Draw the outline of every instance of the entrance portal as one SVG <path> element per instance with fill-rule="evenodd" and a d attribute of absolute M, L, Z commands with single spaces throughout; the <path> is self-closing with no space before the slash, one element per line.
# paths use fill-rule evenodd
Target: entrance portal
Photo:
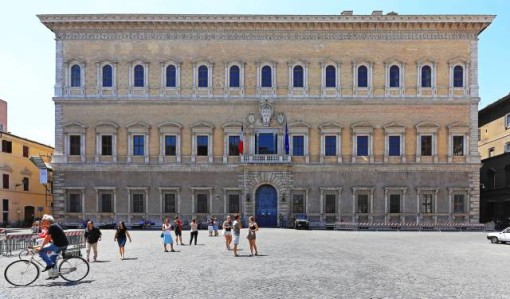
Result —
<path fill-rule="evenodd" d="M 269 185 L 263 185 L 258 188 L 256 192 L 256 221 L 259 226 L 264 227 L 277 227 L 277 192 L 275 188 Z"/>

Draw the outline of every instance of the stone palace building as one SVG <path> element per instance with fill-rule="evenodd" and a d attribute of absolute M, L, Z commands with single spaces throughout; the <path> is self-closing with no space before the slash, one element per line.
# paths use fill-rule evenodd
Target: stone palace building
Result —
<path fill-rule="evenodd" d="M 375 11 L 370 15 L 355 15 L 349 10 L 337 15 L 155 15 L 149 14 L 39 15 L 41 22 L 55 33 L 56 49 L 55 120 L 56 124 L 55 151 L 52 165 L 54 169 L 54 213 L 63 222 L 76 222 L 89 218 L 98 222 L 123 221 L 133 224 L 143 219 L 160 222 L 162 217 L 180 215 L 186 220 L 240 213 L 244 219 L 253 214 L 261 226 L 277 226 L 299 214 L 306 214 L 311 221 L 326 226 L 339 222 L 420 223 L 453 222 L 479 222 L 479 179 L 480 157 L 478 150 L 478 36 L 495 18 L 490 15 L 403 15 Z"/>

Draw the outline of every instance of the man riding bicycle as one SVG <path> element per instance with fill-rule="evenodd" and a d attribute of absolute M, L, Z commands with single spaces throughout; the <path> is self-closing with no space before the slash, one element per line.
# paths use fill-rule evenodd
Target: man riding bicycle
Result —
<path fill-rule="evenodd" d="M 56 267 L 56 260 L 58 255 L 61 251 L 66 249 L 69 243 L 67 238 L 64 232 L 60 226 L 55 222 L 53 216 L 46 214 L 42 218 L 41 223 L 41 227 L 47 229 L 47 233 L 40 247 L 35 251 L 38 251 L 41 258 L 43 259 L 47 266 L 42 272 L 44 272 L 48 270 Z M 48 252 L 52 252 L 54 253 L 48 256 Z"/>

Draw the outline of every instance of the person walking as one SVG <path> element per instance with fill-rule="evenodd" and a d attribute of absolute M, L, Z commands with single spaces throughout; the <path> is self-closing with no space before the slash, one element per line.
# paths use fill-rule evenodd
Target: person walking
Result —
<path fill-rule="evenodd" d="M 178 245 L 180 240 L 180 244 L 183 245 L 182 240 L 182 226 L 183 224 L 179 217 L 180 216 L 176 216 L 174 222 L 173 221 L 175 235 L 176 237 L 176 244 Z"/>
<path fill-rule="evenodd" d="M 175 252 L 174 248 L 173 247 L 173 241 L 171 233 L 172 229 L 172 227 L 170 223 L 170 219 L 169 218 L 165 218 L 165 220 L 162 226 L 162 228 L 163 234 L 162 232 L 163 238 L 164 252 L 168 252 L 167 245 L 168 243 L 170 246 L 171 252 Z"/>
<path fill-rule="evenodd" d="M 97 249 L 98 241 L 101 241 L 101 238 L 102 234 L 99 229 L 100 228 L 95 227 L 92 220 L 90 220 L 87 224 L 84 235 L 86 248 L 86 259 L 88 263 L 89 261 L 90 254 L 91 248 L 93 251 L 93 262 L 97 262 Z"/>
<path fill-rule="evenodd" d="M 247 238 L 249 242 L 250 250 L 251 253 L 250 256 L 253 256 L 253 251 L 255 251 L 255 255 L 258 255 L 258 252 L 256 242 L 256 231 L 258 231 L 258 226 L 255 220 L 254 216 L 250 216 L 249 219 L 249 224 Z"/>
<path fill-rule="evenodd" d="M 213 226 L 214 236 L 218 236 L 218 223 L 217 218 L 213 218 Z"/>
<path fill-rule="evenodd" d="M 233 248 L 233 253 L 235 257 L 238 257 L 239 256 L 238 251 L 238 247 L 242 225 L 240 221 L 240 217 L 237 213 L 234 217 L 234 221 L 232 226 L 234 247 Z"/>
<path fill-rule="evenodd" d="M 190 232 L 190 238 L 189 245 L 191 245 L 194 238 L 194 245 L 197 245 L 198 229 L 198 224 L 196 223 L 196 219 L 193 219 L 191 224 L 190 227 L 191 227 Z"/>
<path fill-rule="evenodd" d="M 124 222 L 122 220 L 118 225 L 117 230 L 115 234 L 114 241 L 117 241 L 119 248 L 120 259 L 123 260 L 125 256 L 125 248 L 126 240 L 128 237 L 131 244 L 132 240 L 129 233 L 130 232 L 128 232 Z"/>
<path fill-rule="evenodd" d="M 207 223 L 209 235 L 209 237 L 213 236 L 213 221 L 212 217 L 207 219 Z"/>
<path fill-rule="evenodd" d="M 223 223 L 222 225 L 224 238 L 225 238 L 225 242 L 227 250 L 231 251 L 231 247 L 230 246 L 232 242 L 232 221 L 230 215 L 228 215 L 226 219 Z"/>

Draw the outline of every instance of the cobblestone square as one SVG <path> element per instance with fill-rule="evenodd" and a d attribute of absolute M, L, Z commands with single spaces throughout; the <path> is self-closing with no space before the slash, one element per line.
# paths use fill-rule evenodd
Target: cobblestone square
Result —
<path fill-rule="evenodd" d="M 485 232 L 365 232 L 331 231 L 299 231 L 287 229 L 261 229 L 257 236 L 260 256 L 249 257 L 248 241 L 242 236 L 240 247 L 241 257 L 233 257 L 225 248 L 223 236 L 209 237 L 207 231 L 199 231 L 198 246 L 175 246 L 177 253 L 164 252 L 159 231 L 130 231 L 133 242 L 126 245 L 126 260 L 120 260 L 113 230 L 103 230 L 103 237 L 99 244 L 98 262 L 92 263 L 89 275 L 81 283 L 71 284 L 59 279 L 46 281 L 44 272 L 34 284 L 27 287 L 11 287 L 2 276 L 0 298 L 242 298 L 508 298 L 508 263 L 509 245 L 491 244 L 486 238 Z M 0 268 L 3 276 L 5 267 L 19 257 L 0 257 Z M 185 243 L 189 240 L 189 232 L 183 232 Z"/>

